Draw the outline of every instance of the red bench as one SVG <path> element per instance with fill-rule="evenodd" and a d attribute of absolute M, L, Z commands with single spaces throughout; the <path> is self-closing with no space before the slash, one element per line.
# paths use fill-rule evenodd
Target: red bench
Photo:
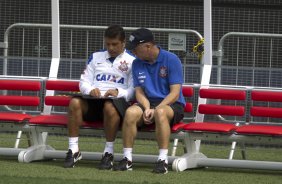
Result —
<path fill-rule="evenodd" d="M 46 80 L 46 90 L 54 90 L 55 94 L 54 96 L 45 96 L 44 101 L 46 106 L 52 106 L 52 108 L 64 107 L 64 111 L 59 113 L 57 110 L 53 111 L 49 114 L 44 114 L 33 117 L 29 120 L 29 125 L 31 129 L 31 136 L 35 143 L 33 146 L 24 151 L 19 154 L 19 161 L 24 162 L 30 162 L 36 160 L 48 159 L 53 158 L 65 158 L 65 151 L 55 150 L 53 148 L 46 144 L 47 134 L 45 133 L 52 133 L 67 134 L 67 125 L 68 121 L 67 110 L 71 97 L 63 94 L 74 92 L 80 92 L 78 87 L 79 83 L 78 81 L 61 80 L 57 80 Z M 84 122 L 81 128 L 80 134 L 81 136 L 86 135 L 99 136 L 103 135 L 103 122 Z M 147 139 L 156 137 L 154 136 L 156 135 L 151 133 L 155 130 L 153 126 L 149 126 L 142 130 L 142 134 L 138 134 L 138 138 L 143 138 Z M 144 155 L 135 155 L 136 161 L 151 162 L 156 160 L 153 155 Z M 171 137 L 172 139 L 176 138 L 183 137 L 183 134 L 178 137 L 178 133 L 184 125 L 184 122 L 180 122 L 172 128 L 173 135 Z M 88 159 L 95 160 L 101 158 L 101 153 L 84 153 L 84 159 Z M 185 97 L 193 97 L 193 87 L 183 86 L 183 92 Z M 192 104 L 193 103 L 187 102 L 185 108 L 185 113 L 192 113 L 193 109 Z M 115 154 L 115 159 L 121 159 L 123 155 Z M 174 160 L 175 156 L 170 156 L 169 161 L 170 163 Z"/>
<path fill-rule="evenodd" d="M 27 123 L 29 119 L 33 117 L 33 115 L 37 115 L 41 112 L 42 80 L 38 79 L 26 79 L 4 78 L 0 78 L 0 91 L 1 89 L 0 100 L 1 109 L 0 116 L 0 132 L 18 132 L 13 149 L 9 146 L 0 148 L 0 155 L 17 156 L 23 149 L 19 148 L 19 143 L 24 127 Z M 28 131 L 28 129 L 25 130 Z"/>
<path fill-rule="evenodd" d="M 31 118 L 33 116 L 28 113 L 24 113 L 26 112 L 20 108 L 27 107 L 35 107 L 35 109 L 39 107 L 41 102 L 40 98 L 41 82 L 37 80 L 33 80 L 5 79 L 1 79 L 0 82 L 0 90 L 3 90 L 1 95 L 0 96 L 0 105 L 6 107 L 7 111 L 3 112 L 4 111 L 0 112 L 0 121 L 4 121 L 21 123 Z M 17 95 L 13 94 L 9 94 L 12 92 L 11 91 L 15 91 L 19 94 Z M 16 109 L 12 109 L 12 107 L 16 107 L 15 106 L 21 107 Z M 25 91 L 27 95 L 22 95 Z M 28 95 L 27 91 L 31 93 L 31 95 Z M 36 111 L 39 112 L 39 110 Z"/>
<path fill-rule="evenodd" d="M 275 123 L 270 124 L 264 121 L 265 122 L 260 122 L 255 119 L 257 117 L 275 118 L 280 120 L 277 121 L 281 123 L 282 117 L 282 107 L 273 107 L 270 105 L 275 105 L 275 101 L 277 103 L 282 102 L 282 92 L 280 91 L 269 91 L 255 90 L 251 92 L 252 107 L 251 105 L 250 112 L 251 120 L 249 125 L 242 126 L 237 128 L 236 131 L 237 134 L 248 135 L 253 135 L 274 136 L 282 136 L 282 126 L 276 125 L 275 124 Z M 257 105 L 255 104 L 258 102 L 268 102 L 261 105 L 260 106 L 261 103 Z"/>
<path fill-rule="evenodd" d="M 282 100 L 282 91 L 269 91 L 240 87 L 242 88 L 227 89 L 224 87 L 215 87 L 205 88 L 200 89 L 199 96 L 207 100 L 207 103 L 199 104 L 196 116 L 196 122 L 192 122 L 184 126 L 183 129 L 187 134 L 185 137 L 185 142 L 188 153 L 179 158 L 175 159 L 173 163 L 173 170 L 182 171 L 187 169 L 201 167 L 227 167 L 236 168 L 259 169 L 282 170 L 282 162 L 272 161 L 250 160 L 246 160 L 245 154 L 243 154 L 243 160 L 233 160 L 232 157 L 227 159 L 209 158 L 200 152 L 200 145 L 198 140 L 221 142 L 232 142 L 232 148 L 235 148 L 236 142 L 242 149 L 246 146 L 256 145 L 257 149 L 260 146 L 265 149 L 265 145 L 270 146 L 270 145 L 281 146 L 282 130 L 281 122 L 282 114 L 282 108 L 281 104 Z M 204 115 L 203 122 L 198 122 L 197 119 L 200 119 L 201 115 Z M 246 98 L 248 97 L 247 93 L 250 94 L 250 98 Z"/>
<path fill-rule="evenodd" d="M 212 132 L 231 133 L 235 130 L 236 126 L 236 122 L 235 120 L 237 116 L 244 117 L 245 115 L 245 106 L 241 105 L 238 105 L 234 102 L 239 101 L 246 101 L 246 92 L 242 90 L 232 89 L 200 89 L 199 94 L 200 98 L 212 99 L 216 99 L 216 102 L 220 102 L 221 104 L 200 104 L 198 108 L 198 113 L 203 114 L 209 116 L 202 122 L 193 122 L 186 125 L 182 128 L 186 131 L 197 131 Z M 219 116 L 231 116 L 233 119 L 230 120 L 231 124 L 223 121 L 220 121 Z M 229 104 L 226 101 L 232 101 L 233 104 Z M 227 105 L 221 103 L 223 101 L 225 101 Z M 209 119 L 215 119 L 212 121 Z"/>

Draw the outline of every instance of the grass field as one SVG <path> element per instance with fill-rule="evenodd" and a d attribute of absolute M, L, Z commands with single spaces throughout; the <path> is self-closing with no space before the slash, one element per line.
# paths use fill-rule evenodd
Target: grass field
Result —
<path fill-rule="evenodd" d="M 18 163 L 17 159 L 13 157 L 1 157 L 0 158 L 0 183 L 41 183 L 39 184 L 50 183 L 54 184 L 61 183 L 75 183 L 79 184 L 88 183 L 128 183 L 157 184 L 168 183 L 183 184 L 181 183 L 198 184 L 206 183 L 211 184 L 245 184 L 254 183 L 258 184 L 263 183 L 275 184 L 282 183 L 282 171 L 249 170 L 245 169 L 213 168 L 204 168 L 189 170 L 182 172 L 178 172 L 172 171 L 171 166 L 167 175 L 158 175 L 151 173 L 154 164 L 145 164 L 135 163 L 133 167 L 133 171 L 120 172 L 114 171 L 102 171 L 97 169 L 98 161 L 89 161 L 83 160 L 79 162 L 75 168 L 69 169 L 62 168 L 63 163 L 62 159 L 47 161 L 41 161 L 30 163 Z M 247 151 L 249 159 L 282 161 L 282 152 L 281 148 L 261 149 L 251 148 Z M 202 152 L 210 157 L 221 158 L 227 158 L 229 145 L 219 145 L 207 144 L 202 146 Z M 93 142 L 103 142 L 104 140 L 100 138 L 95 138 L 88 137 L 80 139 L 80 149 L 84 151 L 103 151 L 103 144 Z M 137 145 L 134 153 L 140 153 L 144 152 L 154 154 L 158 151 L 154 141 L 141 140 L 136 142 Z M 49 143 L 57 149 L 65 150 L 67 146 L 67 141 L 66 137 L 59 137 L 55 136 L 50 138 Z M 14 135 L 5 135 L 1 134 L 1 141 L 0 146 L 5 146 L 12 145 L 14 141 L 8 141 L 12 139 L 3 139 L 3 137 L 8 138 L 14 137 Z M 117 140 L 116 148 L 116 152 L 121 152 L 121 140 Z M 184 152 L 179 148 L 177 154 L 180 155 Z M 240 158 L 239 150 L 235 155 L 236 158 Z M 24 141 L 21 146 L 25 145 Z"/>

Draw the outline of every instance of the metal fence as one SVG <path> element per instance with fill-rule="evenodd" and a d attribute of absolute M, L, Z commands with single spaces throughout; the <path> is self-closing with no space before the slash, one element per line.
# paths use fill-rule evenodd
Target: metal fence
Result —
<path fill-rule="evenodd" d="M 214 61 L 214 65 L 212 75 L 212 83 L 217 84 L 247 86 L 272 87 L 282 87 L 282 65 L 281 60 L 282 54 L 279 49 L 282 43 L 282 34 L 251 33 L 235 32 L 231 32 L 226 34 L 219 40 L 217 53 L 215 53 L 217 57 Z"/>
<path fill-rule="evenodd" d="M 0 66 L 2 69 L 2 74 L 7 75 L 34 76 L 43 77 L 48 77 L 51 59 L 51 24 L 34 24 L 18 23 L 9 26 L 4 35 L 4 42 L 6 45 Z M 71 79 L 78 79 L 82 71 L 84 70 L 87 57 L 94 51 L 100 50 L 104 48 L 103 41 L 103 31 L 108 27 L 102 26 L 68 25 L 61 25 L 61 60 L 59 68 L 59 74 L 58 78 Z M 184 74 L 186 83 L 199 83 L 200 79 L 200 70 L 201 64 L 196 54 L 191 51 L 193 47 L 202 36 L 197 31 L 191 30 L 172 29 L 150 28 L 154 33 L 156 41 L 162 48 L 169 50 L 169 40 L 172 33 L 185 35 L 185 45 L 188 47 L 184 50 L 171 50 L 179 56 L 182 61 Z M 136 27 L 123 27 L 126 31 L 127 37 L 131 31 L 137 29 Z M 48 34 L 48 36 L 43 34 Z"/>

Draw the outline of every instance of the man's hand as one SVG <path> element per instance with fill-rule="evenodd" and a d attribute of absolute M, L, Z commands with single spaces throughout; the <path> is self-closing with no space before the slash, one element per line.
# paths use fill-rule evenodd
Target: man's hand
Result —
<path fill-rule="evenodd" d="M 118 95 L 118 90 L 116 89 L 109 89 L 104 95 L 104 97 L 113 96 L 113 97 L 117 97 Z"/>
<path fill-rule="evenodd" d="M 153 120 L 154 116 L 154 109 L 146 109 L 143 114 L 143 118 L 144 124 L 152 124 L 154 121 L 153 122 L 154 118 Z"/>
<path fill-rule="evenodd" d="M 91 89 L 90 96 L 97 97 L 101 97 L 101 93 L 99 89 L 97 88 L 96 88 L 92 90 Z"/>

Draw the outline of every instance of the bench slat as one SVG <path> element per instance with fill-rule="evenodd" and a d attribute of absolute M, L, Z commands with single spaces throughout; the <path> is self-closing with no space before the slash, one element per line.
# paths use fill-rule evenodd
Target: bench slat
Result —
<path fill-rule="evenodd" d="M 253 91 L 252 90 L 251 95 L 252 100 L 257 101 L 261 101 L 278 102 L 282 102 L 282 92 L 265 91 Z"/>
<path fill-rule="evenodd" d="M 199 107 L 199 113 L 204 114 L 222 115 L 237 116 L 244 116 L 245 114 L 245 108 L 242 106 L 232 106 L 224 105 L 206 104 L 200 104 Z"/>
<path fill-rule="evenodd" d="M 233 131 L 236 127 L 234 124 L 219 123 L 213 122 L 193 122 L 195 123 L 190 123 L 184 126 L 183 129 L 187 131 L 197 131 L 212 132 L 216 132 L 229 133 Z"/>
<path fill-rule="evenodd" d="M 230 100 L 245 100 L 246 98 L 246 92 L 241 90 L 222 89 L 221 89 L 200 89 L 200 91 L 199 93 L 201 98 L 217 99 Z"/>
<path fill-rule="evenodd" d="M 0 115 L 0 120 L 3 121 L 10 121 L 17 122 L 19 123 L 24 121 L 24 120 L 32 118 L 32 116 L 27 114 L 15 113 L 1 112 Z"/>
<path fill-rule="evenodd" d="M 45 103 L 46 105 L 63 106 L 68 106 L 70 101 L 72 97 L 70 96 L 46 96 L 45 99 Z"/>
<path fill-rule="evenodd" d="M 0 105 L 6 105 L 23 106 L 38 106 L 40 103 L 40 98 L 36 96 L 12 96 L 0 95 Z"/>
<path fill-rule="evenodd" d="M 48 80 L 46 83 L 46 89 L 49 90 L 67 91 L 74 92 L 79 92 L 79 82 L 77 81 L 68 81 L 52 80 Z"/>
<path fill-rule="evenodd" d="M 33 91 L 40 91 L 41 85 L 40 81 L 36 81 L 22 80 L 0 80 L 0 90 L 16 90 Z"/>
<path fill-rule="evenodd" d="M 66 127 L 67 125 L 68 120 L 68 116 L 66 115 L 41 115 L 34 117 L 29 120 L 29 124 L 31 125 L 35 125 L 58 126 Z M 98 121 L 96 122 L 83 122 L 82 128 L 103 128 L 103 122 Z"/>
<path fill-rule="evenodd" d="M 247 125 L 243 126 L 236 128 L 235 132 L 236 132 L 240 134 L 251 134 L 258 135 L 256 134 L 263 135 L 278 136 L 282 136 L 282 126 L 263 125 L 262 125 Z"/>
<path fill-rule="evenodd" d="M 251 116 L 268 117 L 278 118 L 282 118 L 282 108 L 268 107 L 262 107 L 253 106 L 250 110 Z"/>

